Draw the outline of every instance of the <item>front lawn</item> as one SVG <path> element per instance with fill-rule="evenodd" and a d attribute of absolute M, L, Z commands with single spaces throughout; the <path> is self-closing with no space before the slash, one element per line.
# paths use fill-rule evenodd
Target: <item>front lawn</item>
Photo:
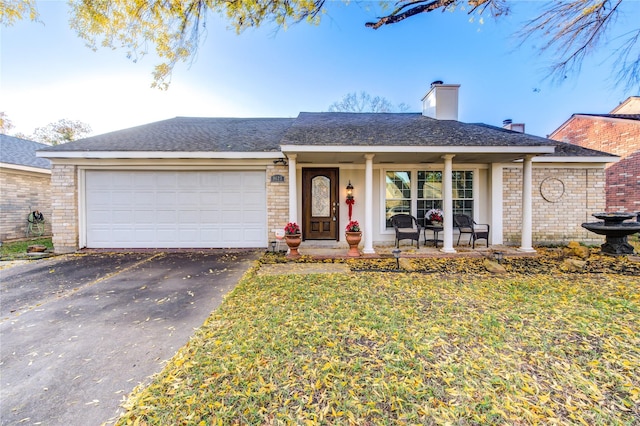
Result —
<path fill-rule="evenodd" d="M 126 404 L 128 410 L 118 424 L 460 424 L 637 424 L 640 418 L 640 277 L 600 274 L 510 275 L 502 278 L 467 275 L 456 276 L 392 273 L 364 273 L 311 275 L 259 276 L 251 270 L 224 302 L 149 386 L 135 391 Z"/>
<path fill-rule="evenodd" d="M 53 246 L 51 237 L 45 237 L 43 238 L 39 238 L 17 241 L 4 242 L 0 247 L 0 260 L 11 260 L 17 258 L 25 258 L 26 256 L 27 248 L 32 245 L 45 245 L 49 250 L 53 250 Z"/>

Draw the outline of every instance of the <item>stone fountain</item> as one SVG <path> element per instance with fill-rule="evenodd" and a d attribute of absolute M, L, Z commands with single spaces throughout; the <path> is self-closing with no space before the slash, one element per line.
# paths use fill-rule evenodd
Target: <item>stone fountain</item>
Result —
<path fill-rule="evenodd" d="M 640 222 L 624 222 L 636 215 L 629 213 L 625 213 L 617 212 L 615 213 L 595 213 L 591 215 L 603 221 L 583 223 L 581 226 L 590 231 L 600 235 L 605 235 L 606 239 L 604 244 L 601 245 L 601 252 L 608 254 L 615 255 L 634 254 L 634 247 L 629 244 L 627 240 L 627 236 L 640 231 Z"/>

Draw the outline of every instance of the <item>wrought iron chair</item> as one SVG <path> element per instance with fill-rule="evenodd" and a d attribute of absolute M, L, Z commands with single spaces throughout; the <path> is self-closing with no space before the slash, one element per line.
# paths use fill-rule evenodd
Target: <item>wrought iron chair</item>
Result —
<path fill-rule="evenodd" d="M 405 239 L 415 240 L 419 250 L 419 239 L 422 232 L 423 228 L 418 222 L 416 218 L 407 214 L 398 214 L 391 217 L 390 220 L 394 228 L 396 236 L 396 247 L 399 247 L 399 241 Z"/>
<path fill-rule="evenodd" d="M 461 236 L 463 234 L 470 234 L 469 244 L 475 249 L 475 241 L 479 239 L 485 239 L 487 242 L 487 247 L 489 246 L 488 241 L 490 228 L 490 224 L 477 224 L 469 215 L 457 214 L 453 216 L 456 227 L 459 229 L 459 235 L 457 244 L 459 245 Z"/>

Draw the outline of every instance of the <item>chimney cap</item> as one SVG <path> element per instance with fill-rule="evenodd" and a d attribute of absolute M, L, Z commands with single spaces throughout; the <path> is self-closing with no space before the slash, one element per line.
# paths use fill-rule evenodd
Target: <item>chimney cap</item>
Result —
<path fill-rule="evenodd" d="M 505 126 L 509 125 L 513 123 L 512 119 L 506 119 L 504 120 L 503 121 L 503 126 Z"/>
<path fill-rule="evenodd" d="M 432 88 L 435 85 L 439 85 L 443 84 L 443 81 L 441 80 L 435 80 L 437 81 L 433 81 L 431 84 Z"/>

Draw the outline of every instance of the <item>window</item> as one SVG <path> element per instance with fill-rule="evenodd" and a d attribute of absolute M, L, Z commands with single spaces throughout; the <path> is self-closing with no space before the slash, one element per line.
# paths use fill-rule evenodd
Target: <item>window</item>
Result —
<path fill-rule="evenodd" d="M 411 179 L 410 181 L 411 171 L 388 171 L 386 174 L 386 190 L 385 201 L 386 223 L 387 228 L 392 227 L 390 219 L 393 215 L 402 213 L 411 214 Z"/>
<path fill-rule="evenodd" d="M 464 214 L 473 218 L 473 171 L 452 171 L 453 189 L 453 214 Z"/>
<path fill-rule="evenodd" d="M 386 171 L 385 209 L 386 217 L 386 227 L 391 228 L 390 218 L 395 214 L 402 213 L 411 214 L 421 221 L 424 217 L 427 211 L 434 208 L 443 209 L 442 180 L 442 171 L 434 170 L 427 171 L 423 170 Z M 473 217 L 474 204 L 473 183 L 473 171 L 452 171 L 452 178 L 453 214 L 466 214 Z M 411 183 L 412 179 L 417 183 L 414 191 Z"/>
<path fill-rule="evenodd" d="M 417 211 L 416 218 L 424 218 L 427 211 L 435 208 L 442 209 L 442 171 L 418 171 L 417 174 L 418 183 L 417 206 Z"/>

